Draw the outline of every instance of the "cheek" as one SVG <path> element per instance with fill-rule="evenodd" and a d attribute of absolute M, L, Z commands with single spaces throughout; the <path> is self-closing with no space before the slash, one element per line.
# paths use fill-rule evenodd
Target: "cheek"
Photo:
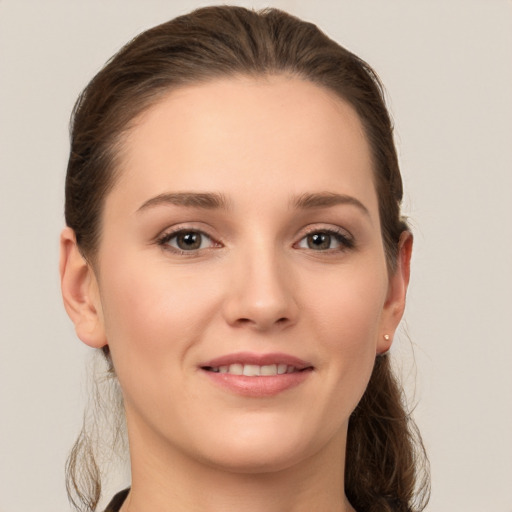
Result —
<path fill-rule="evenodd" d="M 127 263 L 115 267 L 103 284 L 105 311 L 105 325 L 107 338 L 115 370 L 123 391 L 124 399 L 128 408 L 136 411 L 157 429 L 159 424 L 168 422 L 169 411 L 173 411 L 172 416 L 182 415 L 195 400 L 192 395 L 194 388 L 186 384 L 194 374 L 190 370 L 190 357 L 216 309 L 216 298 L 212 292 L 216 287 L 204 286 L 198 292 L 198 278 L 183 272 L 174 272 L 167 266 L 144 266 L 136 262 L 132 265 Z M 180 396 L 184 399 L 176 402 L 175 396 Z M 179 411 L 173 410 L 178 405 Z"/>
<path fill-rule="evenodd" d="M 319 286 L 312 288 L 308 294 L 315 312 L 315 316 L 319 318 L 320 327 L 330 331 L 328 338 L 338 337 L 340 343 L 357 346 L 364 340 L 373 341 L 379 327 L 387 292 L 387 278 L 385 274 L 377 269 L 372 272 L 370 267 L 358 272 L 357 269 L 349 269 L 345 272 L 340 272 L 338 276 L 330 276 L 324 287 L 325 291 L 321 291 Z"/>
<path fill-rule="evenodd" d="M 117 368 L 122 365 L 128 366 L 136 362 L 136 367 L 142 370 L 146 364 L 152 366 L 154 370 L 169 364 L 179 364 L 187 350 L 199 336 L 204 326 L 215 313 L 217 304 L 216 287 L 210 283 L 201 283 L 196 273 L 182 269 L 178 272 L 173 271 L 172 267 L 166 264 L 150 265 L 136 258 L 130 260 L 125 258 L 122 264 L 110 265 L 101 284 L 102 302 L 104 309 L 106 335 Z"/>
<path fill-rule="evenodd" d="M 380 335 L 382 314 L 387 292 L 387 272 L 377 267 L 372 271 L 372 266 L 363 266 L 361 272 L 353 268 L 339 274 L 335 279 L 331 278 L 325 293 L 318 292 L 318 288 L 311 288 L 309 296 L 312 305 L 315 324 L 316 339 L 322 348 L 322 355 L 327 359 L 323 362 L 331 368 L 331 378 L 346 383 L 341 387 L 345 389 L 348 382 L 359 387 L 365 386 L 372 370 L 377 350 L 377 344 Z"/>

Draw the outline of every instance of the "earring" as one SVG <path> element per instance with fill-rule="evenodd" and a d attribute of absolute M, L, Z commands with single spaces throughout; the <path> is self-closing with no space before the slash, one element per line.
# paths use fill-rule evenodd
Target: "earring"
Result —
<path fill-rule="evenodd" d="M 383 356 L 387 354 L 388 354 L 389 350 L 389 349 L 383 352 L 377 353 L 377 356 Z M 390 335 L 388 334 L 384 334 L 383 337 L 386 342 L 388 342 L 390 339 Z"/>

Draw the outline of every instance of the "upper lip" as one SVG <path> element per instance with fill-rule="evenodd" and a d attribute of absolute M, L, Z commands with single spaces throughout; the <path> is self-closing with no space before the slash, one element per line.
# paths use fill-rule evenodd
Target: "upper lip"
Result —
<path fill-rule="evenodd" d="M 204 362 L 199 365 L 202 368 L 217 368 L 221 366 L 228 366 L 233 364 L 254 365 L 262 366 L 276 364 L 285 364 L 288 366 L 292 366 L 300 370 L 302 370 L 314 366 L 310 363 L 297 357 L 288 354 L 280 353 L 271 353 L 261 354 L 246 352 L 239 352 L 237 353 L 227 354 Z"/>

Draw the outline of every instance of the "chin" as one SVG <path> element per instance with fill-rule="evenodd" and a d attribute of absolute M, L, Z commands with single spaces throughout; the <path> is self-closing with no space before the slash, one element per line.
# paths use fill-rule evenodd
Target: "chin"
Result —
<path fill-rule="evenodd" d="M 286 470 L 301 462 L 305 457 L 303 452 L 295 450 L 259 449 L 238 448 L 228 448 L 223 454 L 210 454 L 206 461 L 209 465 L 230 473 L 251 474 L 256 474 L 273 473 Z"/>
<path fill-rule="evenodd" d="M 296 424 L 295 429 L 283 425 L 272 428 L 263 428 L 255 424 L 253 428 L 221 433 L 216 439 L 212 437 L 208 445 L 204 447 L 203 455 L 207 464 L 229 472 L 250 474 L 279 472 L 288 469 L 310 457 L 321 450 L 328 442 L 320 436 L 309 436 L 309 432 L 299 431 Z"/>

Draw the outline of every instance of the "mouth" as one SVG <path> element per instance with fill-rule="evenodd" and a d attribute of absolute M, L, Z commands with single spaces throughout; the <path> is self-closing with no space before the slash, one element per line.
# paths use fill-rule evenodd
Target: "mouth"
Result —
<path fill-rule="evenodd" d="M 199 368 L 214 384 L 231 393 L 248 397 L 270 397 L 297 386 L 307 380 L 308 376 L 312 374 L 314 369 L 313 365 L 296 357 L 285 354 L 268 354 L 238 353 L 219 357 L 200 365 Z"/>
<path fill-rule="evenodd" d="M 217 366 L 216 367 L 210 366 L 201 367 L 203 370 L 216 373 L 235 375 L 241 375 L 249 377 L 274 376 L 279 375 L 288 374 L 306 371 L 313 368 L 311 367 L 301 368 L 283 363 L 277 364 L 262 365 L 250 364 L 234 363 L 236 364 Z"/>

